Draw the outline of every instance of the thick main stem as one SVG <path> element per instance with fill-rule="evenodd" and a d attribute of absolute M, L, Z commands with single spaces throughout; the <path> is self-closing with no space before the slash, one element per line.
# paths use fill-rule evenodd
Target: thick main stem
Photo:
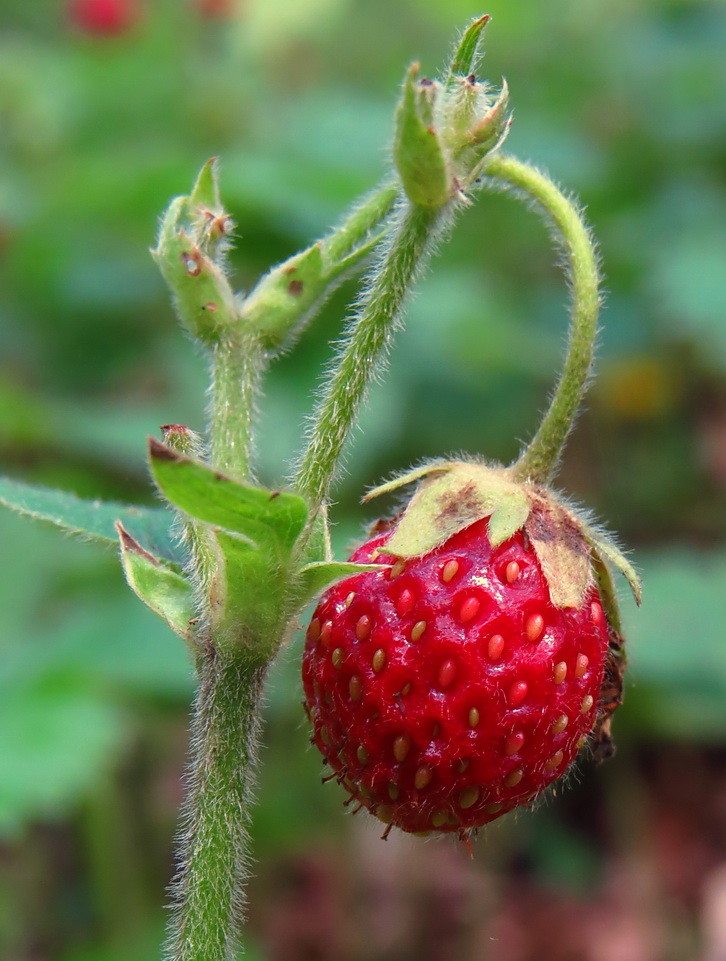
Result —
<path fill-rule="evenodd" d="M 349 334 L 317 410 L 308 445 L 304 453 L 296 479 L 296 486 L 315 506 L 324 503 L 335 475 L 344 444 L 356 419 L 359 408 L 373 374 L 380 365 L 412 284 L 427 262 L 434 246 L 434 242 L 447 218 L 446 208 L 429 209 L 406 204 L 399 213 L 396 225 L 380 261 L 372 268 L 370 285 L 351 324 Z"/>
<path fill-rule="evenodd" d="M 210 460 L 216 469 L 240 481 L 249 479 L 253 438 L 252 431 L 253 415 L 259 380 L 263 367 L 263 352 L 255 337 L 249 332 L 237 328 L 223 333 L 219 342 L 212 347 L 212 372 L 210 426 L 211 443 Z"/>
<path fill-rule="evenodd" d="M 600 300 L 596 252 L 592 239 L 576 205 L 550 180 L 536 169 L 509 156 L 496 154 L 486 165 L 484 174 L 525 194 L 547 218 L 557 243 L 564 251 L 572 298 L 570 331 L 565 363 L 549 406 L 534 437 L 510 471 L 519 479 L 545 483 L 550 480 L 556 471 L 564 445 L 576 418 L 588 385 L 593 360 Z"/>
<path fill-rule="evenodd" d="M 171 961 L 229 961 L 233 954 L 244 910 L 243 902 L 248 842 L 247 828 L 258 742 L 260 703 L 265 667 L 247 661 L 239 651 L 223 653 L 209 646 L 203 654 L 200 669 L 200 684 L 193 717 L 188 797 L 183 810 L 179 874 L 174 883 L 175 906 L 167 944 L 167 958 Z"/>

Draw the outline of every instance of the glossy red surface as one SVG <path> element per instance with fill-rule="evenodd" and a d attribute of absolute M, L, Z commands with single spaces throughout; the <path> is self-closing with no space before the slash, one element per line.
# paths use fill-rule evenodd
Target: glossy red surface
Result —
<path fill-rule="evenodd" d="M 532 799 L 568 769 L 594 725 L 608 644 L 607 625 L 594 587 L 580 610 L 554 608 L 537 558 L 520 533 L 494 550 L 488 541 L 486 518 L 457 534 L 443 546 L 392 571 L 362 573 L 336 585 L 323 596 L 308 630 L 303 665 L 303 682 L 316 745 L 351 795 L 372 813 L 406 831 L 458 831 L 483 824 Z M 393 565 L 396 559 L 384 553 L 389 532 L 367 542 L 350 559 Z"/>

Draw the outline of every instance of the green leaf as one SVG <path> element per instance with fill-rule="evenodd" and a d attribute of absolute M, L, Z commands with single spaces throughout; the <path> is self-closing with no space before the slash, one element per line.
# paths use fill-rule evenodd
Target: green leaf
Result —
<path fill-rule="evenodd" d="M 466 77 L 475 69 L 481 37 L 484 28 L 491 18 L 487 13 L 472 22 L 463 35 L 452 59 L 447 85 L 448 87 L 456 77 Z"/>
<path fill-rule="evenodd" d="M 190 630 L 190 621 L 194 618 L 195 612 L 194 590 L 190 582 L 184 577 L 163 564 L 151 554 L 143 549 L 125 529 L 121 523 L 117 522 L 116 526 L 120 540 L 122 565 L 128 584 L 140 599 L 155 613 L 164 620 L 175 633 L 189 642 L 193 640 L 193 634 Z"/>
<path fill-rule="evenodd" d="M 160 490 L 169 501 L 190 516 L 244 536 L 258 546 L 272 548 L 284 557 L 288 556 L 307 519 L 308 507 L 302 498 L 292 493 L 273 491 L 236 482 L 202 463 L 186 457 L 151 438 L 150 453 L 152 474 Z"/>
<path fill-rule="evenodd" d="M 386 570 L 389 565 L 369 564 L 358 564 L 350 562 L 330 562 L 311 563 L 302 568 L 299 573 L 300 579 L 300 601 L 301 607 L 311 601 L 315 596 L 332 583 L 360 573 L 369 571 Z"/>
<path fill-rule="evenodd" d="M 0 478 L 0 503 L 18 513 L 51 523 L 68 532 L 115 545 L 117 541 L 116 522 L 120 521 L 136 541 L 152 554 L 172 562 L 182 563 L 183 556 L 171 533 L 172 514 L 164 508 L 138 507 L 111 502 L 83 500 L 68 492 L 28 485 L 8 478 Z"/>

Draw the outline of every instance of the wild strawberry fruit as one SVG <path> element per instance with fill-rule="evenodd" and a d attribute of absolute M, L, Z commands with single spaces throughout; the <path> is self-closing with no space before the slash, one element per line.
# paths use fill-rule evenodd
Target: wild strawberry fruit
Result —
<path fill-rule="evenodd" d="M 321 599 L 307 632 L 302 671 L 306 705 L 314 727 L 314 741 L 349 795 L 381 820 L 409 832 L 458 832 L 462 835 L 531 800 L 566 772 L 596 726 L 607 751 L 610 715 L 619 702 L 620 640 L 606 613 L 611 603 L 610 582 L 598 555 L 599 537 L 544 489 L 511 483 L 504 472 L 467 464 L 437 466 L 393 527 L 374 536 L 350 557 L 355 563 L 380 563 L 381 569 L 357 574 L 333 586 Z M 606 673 L 609 680 L 607 705 L 600 698 Z"/>
<path fill-rule="evenodd" d="M 139 10 L 136 0 L 72 0 L 68 8 L 69 18 L 74 25 L 89 34 L 104 36 L 119 35 L 128 31 L 136 22 L 139 16 Z"/>

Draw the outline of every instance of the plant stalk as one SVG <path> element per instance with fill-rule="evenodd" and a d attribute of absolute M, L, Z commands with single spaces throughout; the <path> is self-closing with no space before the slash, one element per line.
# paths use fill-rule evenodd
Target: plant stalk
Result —
<path fill-rule="evenodd" d="M 239 328 L 225 332 L 222 338 L 212 348 L 212 370 L 210 428 L 210 461 L 215 468 L 238 481 L 248 480 L 250 476 L 253 439 L 253 419 L 259 382 L 264 365 L 262 349 L 252 333 Z"/>
<path fill-rule="evenodd" d="M 521 192 L 545 215 L 556 243 L 563 249 L 571 292 L 571 315 L 569 337 L 565 362 L 548 408 L 533 439 L 510 469 L 515 478 L 538 483 L 548 483 L 556 472 L 565 443 L 575 421 L 590 379 L 595 346 L 600 299 L 596 247 L 578 208 L 553 182 L 538 170 L 508 155 L 496 154 L 486 165 L 484 173 L 489 177 Z"/>
<path fill-rule="evenodd" d="M 229 961 L 238 945 L 237 937 L 244 915 L 244 883 L 247 871 L 249 837 L 247 832 L 260 724 L 260 700 L 267 666 L 244 659 L 244 651 L 220 652 L 208 645 L 201 659 L 199 690 L 196 699 L 191 731 L 191 757 L 188 794 L 182 813 L 182 829 L 179 872 L 173 886 L 174 905 L 167 946 L 167 961 Z"/>
<path fill-rule="evenodd" d="M 407 204 L 398 211 L 391 238 L 383 244 L 383 252 L 369 274 L 366 291 L 349 327 L 349 331 L 315 414 L 307 448 L 303 453 L 295 481 L 296 488 L 310 500 L 313 514 L 326 500 L 337 470 L 344 445 L 356 420 L 359 408 L 371 379 L 383 363 L 388 346 L 399 321 L 408 292 L 430 258 L 437 238 L 449 220 L 449 207 L 427 208 Z"/>

